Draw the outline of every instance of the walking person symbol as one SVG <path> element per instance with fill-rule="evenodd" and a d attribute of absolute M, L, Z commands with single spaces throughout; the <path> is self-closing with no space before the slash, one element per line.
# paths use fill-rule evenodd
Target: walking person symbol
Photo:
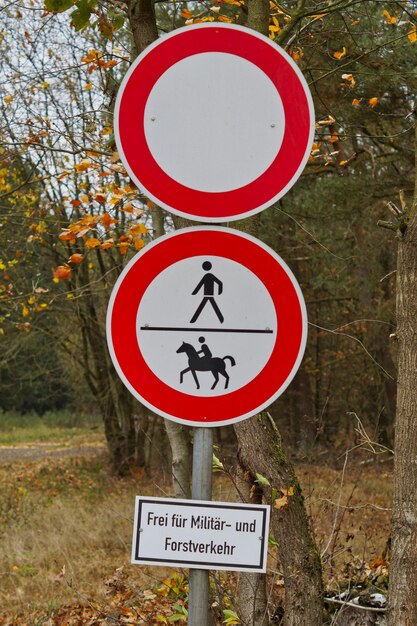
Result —
<path fill-rule="evenodd" d="M 214 298 L 215 292 L 215 287 L 217 284 L 218 290 L 218 295 L 221 295 L 223 290 L 223 283 L 215 276 L 210 271 L 212 267 L 212 263 L 209 261 L 205 261 L 201 266 L 206 273 L 191 294 L 196 295 L 202 288 L 203 290 L 204 297 L 189 323 L 195 323 L 208 302 L 210 303 L 220 322 L 223 324 L 224 318 Z"/>

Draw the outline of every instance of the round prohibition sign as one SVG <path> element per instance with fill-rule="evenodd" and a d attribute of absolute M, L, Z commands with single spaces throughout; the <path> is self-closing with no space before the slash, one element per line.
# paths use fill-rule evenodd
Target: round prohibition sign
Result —
<path fill-rule="evenodd" d="M 251 236 L 227 228 L 203 226 L 184 229 L 157 239 L 132 258 L 120 276 L 111 295 L 107 316 L 107 337 L 110 354 L 118 374 L 131 393 L 145 405 L 164 417 L 191 426 L 215 426 L 233 423 L 250 417 L 269 405 L 284 392 L 298 369 L 304 353 L 307 333 L 307 319 L 305 305 L 299 285 L 285 262 L 271 249 Z"/>
<path fill-rule="evenodd" d="M 209 222 L 231 221 L 252 215 L 268 207 L 288 192 L 300 175 L 309 157 L 314 136 L 314 109 L 308 85 L 293 59 L 269 39 L 252 30 L 237 25 L 206 23 L 177 29 L 153 43 L 139 55 L 128 71 L 119 90 L 115 110 L 115 136 L 120 156 L 132 180 L 157 204 L 174 213 L 191 219 Z"/>

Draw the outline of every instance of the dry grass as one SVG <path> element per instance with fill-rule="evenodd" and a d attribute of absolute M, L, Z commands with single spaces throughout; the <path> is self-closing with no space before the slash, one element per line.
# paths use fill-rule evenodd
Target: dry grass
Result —
<path fill-rule="evenodd" d="M 1 576 L 0 605 L 3 610 L 29 610 L 41 607 L 50 609 L 87 598 L 106 603 L 104 582 L 121 565 L 132 578 L 141 580 L 151 588 L 164 578 L 170 570 L 144 568 L 129 565 L 133 514 L 134 495 L 165 495 L 169 488 L 162 476 L 150 479 L 140 473 L 122 480 L 110 477 L 106 470 L 106 460 L 104 455 L 86 459 L 51 459 L 0 466 L 0 572 Z M 327 579 L 333 585 L 347 579 L 360 578 L 369 562 L 382 552 L 389 533 L 390 513 L 374 507 L 388 508 L 390 504 L 391 469 L 385 465 L 360 465 L 356 462 L 346 466 L 341 484 L 342 471 L 316 466 L 300 466 L 297 471 L 306 497 L 306 506 L 314 522 L 314 530 L 320 550 L 325 550 L 325 570 Z M 214 500 L 233 500 L 233 486 L 225 475 L 215 475 Z M 272 583 L 280 588 L 279 565 L 271 558 Z"/>

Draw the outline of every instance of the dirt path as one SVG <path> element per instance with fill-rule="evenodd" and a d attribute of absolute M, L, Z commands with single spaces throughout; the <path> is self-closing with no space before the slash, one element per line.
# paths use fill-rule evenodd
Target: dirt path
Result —
<path fill-rule="evenodd" d="M 96 442 L 86 444 L 82 443 L 67 443 L 63 445 L 63 442 L 47 443 L 37 443 L 15 446 L 0 446 L 0 465 L 22 462 L 28 462 L 48 458 L 61 458 L 95 456 L 105 451 L 106 449 L 105 443 L 101 441 L 94 441 Z"/>

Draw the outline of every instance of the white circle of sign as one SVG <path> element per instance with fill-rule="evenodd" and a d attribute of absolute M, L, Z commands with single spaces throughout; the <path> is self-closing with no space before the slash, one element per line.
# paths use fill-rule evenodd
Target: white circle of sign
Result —
<path fill-rule="evenodd" d="M 168 69 L 155 84 L 149 96 L 145 109 L 144 124 L 146 140 L 153 157 L 170 177 L 187 187 L 204 192 L 226 192 L 246 185 L 257 179 L 273 162 L 281 146 L 285 127 L 285 114 L 281 99 L 270 78 L 251 62 L 236 55 L 223 53 L 203 53 L 185 58 Z"/>
<path fill-rule="evenodd" d="M 140 350 L 147 364 L 159 379 L 174 389 L 195 395 L 212 397 L 226 394 L 245 386 L 262 371 L 269 359 L 274 348 L 277 329 L 277 318 L 272 298 L 263 284 L 255 274 L 240 264 L 224 257 L 210 257 L 213 274 L 221 278 L 222 292 L 215 300 L 224 318 L 223 324 L 243 333 L 231 332 L 225 342 L 225 333 L 218 333 L 219 322 L 215 310 L 207 303 L 198 319 L 198 325 L 207 330 L 190 334 L 183 330 L 184 322 L 189 322 L 202 299 L 202 295 L 192 293 L 204 274 L 203 265 L 207 258 L 203 256 L 196 256 L 176 263 L 157 275 L 145 292 L 139 306 L 137 318 L 137 339 Z M 180 370 L 187 366 L 187 354 L 179 356 L 177 350 L 185 339 L 199 352 L 204 343 L 213 355 L 223 358 L 229 355 L 236 364 L 231 371 L 230 380 L 227 389 L 220 383 L 212 390 L 213 378 L 211 371 L 204 371 L 198 374 L 200 388 L 198 389 L 190 372 L 180 381 Z M 178 327 L 177 331 L 155 333 L 142 331 L 148 327 L 163 327 L 166 323 L 168 311 L 170 327 Z M 269 329 L 271 333 L 259 334 L 243 334 L 246 328 Z M 236 303 L 242 303 L 237 308 Z"/>
<path fill-rule="evenodd" d="M 289 191 L 301 174 L 309 157 L 314 137 L 314 110 L 311 94 L 305 79 L 291 56 L 266 37 L 250 29 L 232 24 L 204 23 L 181 28 L 165 35 L 146 48 L 135 60 L 123 80 L 117 96 L 114 117 L 115 137 L 119 153 L 129 175 L 141 191 L 157 204 L 171 212 L 191 219 L 207 222 L 231 221 L 250 216 L 270 206 Z"/>

